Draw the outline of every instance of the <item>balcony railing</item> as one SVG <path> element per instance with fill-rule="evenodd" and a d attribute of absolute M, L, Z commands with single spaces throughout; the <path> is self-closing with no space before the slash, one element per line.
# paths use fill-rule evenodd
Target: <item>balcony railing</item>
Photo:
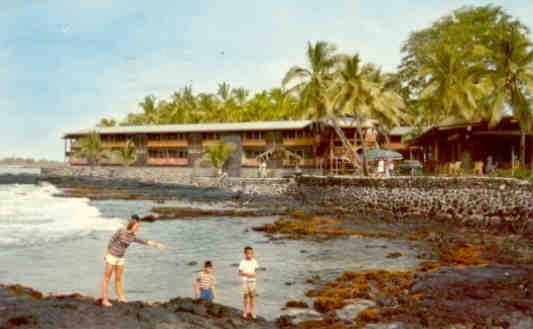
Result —
<path fill-rule="evenodd" d="M 266 146 L 267 144 L 266 140 L 264 139 L 243 139 L 241 143 L 242 143 L 242 146 L 255 147 Z"/>
<path fill-rule="evenodd" d="M 147 142 L 147 146 L 150 148 L 168 148 L 173 147 L 177 148 L 182 147 L 187 147 L 188 145 L 188 141 L 186 140 L 152 140 Z"/>
<path fill-rule="evenodd" d="M 127 141 L 102 141 L 101 143 L 103 148 L 121 148 L 125 146 L 126 142 Z M 71 148 L 81 148 L 81 142 L 77 141 L 73 141 L 72 143 L 71 141 Z"/>
<path fill-rule="evenodd" d="M 86 165 L 88 164 L 88 160 L 84 159 L 77 158 L 71 157 L 70 157 L 68 161 L 70 165 Z"/>
<path fill-rule="evenodd" d="M 221 141 L 217 139 L 205 139 L 207 140 L 203 140 L 202 143 L 203 146 L 213 145 L 217 145 L 221 143 Z"/>
<path fill-rule="evenodd" d="M 105 148 L 121 148 L 125 146 L 126 142 L 127 141 L 102 141 L 102 147 Z"/>
<path fill-rule="evenodd" d="M 149 158 L 147 159 L 147 163 L 148 165 L 161 166 L 185 166 L 189 164 L 189 162 L 188 158 Z"/>
<path fill-rule="evenodd" d="M 297 164 L 301 167 L 315 167 L 319 163 L 319 159 L 303 159 L 298 161 L 296 160 L 283 160 L 282 164 L 284 165 L 282 166 L 289 167 L 294 166 Z"/>
<path fill-rule="evenodd" d="M 298 138 L 284 138 L 283 141 L 283 145 L 286 146 L 309 146 L 313 145 L 317 142 L 317 138 L 313 137 L 302 137 Z"/>
<path fill-rule="evenodd" d="M 245 166 L 250 166 L 257 167 L 259 164 L 258 160 L 253 158 L 251 159 L 244 159 L 242 165 Z"/>

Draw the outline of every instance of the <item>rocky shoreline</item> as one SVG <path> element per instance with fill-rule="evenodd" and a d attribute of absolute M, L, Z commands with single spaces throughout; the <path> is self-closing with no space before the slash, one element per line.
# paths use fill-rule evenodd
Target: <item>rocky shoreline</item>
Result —
<path fill-rule="evenodd" d="M 289 301 L 286 307 L 298 309 L 294 314 L 278 318 L 278 324 L 283 328 L 297 329 L 328 328 L 348 329 L 373 328 L 417 329 L 421 328 L 442 329 L 462 328 L 519 329 L 532 328 L 533 320 L 533 249 L 528 238 L 521 235 L 501 234 L 458 225 L 437 223 L 430 220 L 412 220 L 401 222 L 393 218 L 383 218 L 377 222 L 357 216 L 339 216 L 335 218 L 295 212 L 271 224 L 254 228 L 268 235 L 273 239 L 304 239 L 318 242 L 334 239 L 367 238 L 380 238 L 404 241 L 417 251 L 420 262 L 412 271 L 396 272 L 381 270 L 355 272 L 346 270 L 335 278 L 314 276 L 307 279 L 313 287 L 305 293 L 313 302 Z M 386 257 L 395 258 L 403 257 L 401 253 L 391 252 Z"/>
<path fill-rule="evenodd" d="M 95 303 L 95 299 L 77 294 L 68 295 L 46 296 L 35 290 L 25 287 L 0 285 L 0 329 L 25 328 L 56 329 L 64 328 L 97 329 L 119 328 L 124 329 L 194 329 L 198 328 L 205 329 L 269 329 L 278 328 L 275 324 L 262 319 L 255 321 L 243 320 L 239 310 L 216 304 L 184 298 L 177 298 L 161 303 L 150 303 L 138 302 L 120 303 L 116 302 L 112 308 L 103 308 Z"/>
<path fill-rule="evenodd" d="M 454 178 L 432 177 L 386 179 L 302 176 L 292 180 L 261 181 L 255 180 L 234 180 L 225 185 L 208 177 L 198 186 L 167 184 L 96 177 L 20 176 L 18 182 L 50 182 L 61 189 L 60 196 L 111 199 L 153 200 L 162 204 L 152 209 L 154 215 L 143 218 L 148 221 L 211 216 L 233 216 L 278 215 L 283 217 L 273 223 L 254 228 L 273 239 L 304 239 L 320 242 L 333 239 L 372 238 L 404 240 L 419 253 L 420 262 L 417 269 L 409 272 L 392 272 L 380 270 L 368 272 L 344 272 L 335 278 L 310 277 L 307 281 L 313 286 L 306 294 L 313 302 L 287 301 L 287 307 L 298 311 L 278 319 L 277 323 L 240 323 L 238 317 L 217 318 L 204 306 L 204 311 L 182 311 L 180 305 L 197 305 L 192 300 L 180 299 L 154 305 L 131 303 L 119 306 L 125 312 L 118 314 L 133 328 L 280 328 L 303 329 L 319 328 L 354 329 L 482 329 L 533 329 L 533 248 L 530 243 L 533 232 L 533 188 L 531 183 L 512 179 L 468 177 Z M 91 301 L 77 303 L 78 297 L 35 298 L 30 292 L 30 298 L 16 299 L 17 309 L 26 311 L 13 319 L 11 312 L 1 313 L 0 328 L 27 327 L 68 327 L 66 318 L 50 326 L 29 310 L 42 308 L 45 315 L 60 300 L 67 300 L 79 310 L 87 310 L 87 328 L 100 328 Z M 204 202 L 230 201 L 236 207 L 229 209 L 201 209 L 165 205 L 166 201 L 179 200 L 183 198 Z M 130 314 L 151 314 L 141 321 Z M 0 289 L 0 299 L 14 300 Z M 170 323 L 156 322 L 167 317 L 173 319 Z M 391 252 L 388 257 L 402 257 L 401 253 Z M 4 176 L 0 181 L 17 181 Z M 178 318 L 182 322 L 171 322 Z"/>

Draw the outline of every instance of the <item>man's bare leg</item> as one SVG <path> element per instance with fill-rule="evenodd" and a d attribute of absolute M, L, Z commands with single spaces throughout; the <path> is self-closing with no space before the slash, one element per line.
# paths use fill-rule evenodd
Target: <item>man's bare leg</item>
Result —
<path fill-rule="evenodd" d="M 115 288 L 118 300 L 118 301 L 122 302 L 126 302 L 127 301 L 124 295 L 122 283 L 122 277 L 124 270 L 124 266 L 115 266 Z"/>
<path fill-rule="evenodd" d="M 107 263 L 105 263 L 104 274 L 104 276 L 102 284 L 102 305 L 106 307 L 111 307 L 112 305 L 109 301 L 109 294 L 108 290 L 109 286 L 109 282 L 112 276 L 113 272 L 113 266 Z"/>

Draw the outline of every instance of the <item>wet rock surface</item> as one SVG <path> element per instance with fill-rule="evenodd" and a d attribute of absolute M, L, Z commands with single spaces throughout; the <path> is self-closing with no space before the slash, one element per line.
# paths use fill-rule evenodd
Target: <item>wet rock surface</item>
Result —
<path fill-rule="evenodd" d="M 96 304 L 93 299 L 79 295 L 57 296 L 44 297 L 38 292 L 28 288 L 17 286 L 6 286 L 0 285 L 0 328 L 38 328 L 47 329 L 70 328 L 91 329 L 106 328 L 136 329 L 140 328 L 169 329 L 230 329 L 235 328 L 264 329 L 277 328 L 275 324 L 261 319 L 254 321 L 242 319 L 240 311 L 235 309 L 215 304 L 193 300 L 188 298 L 176 298 L 164 303 L 157 303 L 151 304 L 138 302 L 122 303 L 115 302 L 112 308 L 104 308 Z"/>
<path fill-rule="evenodd" d="M 36 184 L 38 183 L 40 179 L 40 175 L 38 174 L 27 174 L 23 173 L 25 174 L 1 174 L 0 177 L 0 185 L 15 184 Z"/>
<path fill-rule="evenodd" d="M 157 215 L 147 218 L 142 219 L 146 221 L 168 220 L 186 217 L 190 218 L 193 217 L 229 217 L 227 216 L 236 217 L 272 216 L 285 214 L 286 210 L 282 208 L 274 209 L 267 209 L 263 208 L 257 209 L 230 208 L 208 209 L 185 207 L 155 207 L 151 210 Z"/>
<path fill-rule="evenodd" d="M 429 328 L 444 328 L 452 324 L 468 324 L 481 328 L 513 328 L 513 323 L 530 322 L 533 318 L 533 293 L 532 288 L 533 266 L 513 266 L 497 264 L 490 264 L 482 267 L 454 268 L 446 268 L 417 277 L 409 290 L 409 296 L 418 296 L 416 304 L 410 305 L 406 304 L 400 305 L 399 314 L 395 315 L 393 311 L 385 311 L 382 316 L 400 319 L 412 324 L 422 325 Z M 514 320 L 508 317 L 514 315 Z"/>

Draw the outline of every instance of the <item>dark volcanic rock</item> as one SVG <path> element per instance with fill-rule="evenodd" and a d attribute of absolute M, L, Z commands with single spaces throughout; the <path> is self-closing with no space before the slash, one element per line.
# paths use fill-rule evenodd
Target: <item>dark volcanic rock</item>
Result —
<path fill-rule="evenodd" d="M 489 290 L 492 288 L 501 288 L 507 285 L 513 285 L 519 282 L 527 282 L 529 273 L 528 269 L 507 265 L 491 264 L 491 265 L 480 267 L 470 267 L 462 269 L 454 268 L 445 268 L 435 272 L 425 274 L 417 278 L 411 289 L 412 293 L 417 293 L 430 291 L 433 294 L 442 294 L 446 292 L 448 297 L 452 297 L 455 290 L 465 291 L 471 288 Z"/>
<path fill-rule="evenodd" d="M 35 184 L 39 183 L 40 179 L 40 175 L 38 174 L 3 174 L 1 175 L 0 176 L 0 185 L 9 184 Z"/>
<path fill-rule="evenodd" d="M 177 207 L 155 207 L 151 210 L 157 214 L 156 220 L 174 219 L 186 217 L 190 218 L 193 217 L 209 217 L 213 216 L 218 217 L 238 217 L 269 216 L 285 214 L 287 210 L 281 209 L 252 209 L 230 208 L 207 209 L 203 208 Z"/>
<path fill-rule="evenodd" d="M 533 301 L 527 285 L 533 278 L 533 266 L 516 267 L 507 265 L 490 264 L 482 267 L 454 268 L 446 268 L 419 276 L 410 288 L 410 293 L 422 296 L 416 307 L 416 316 L 420 318 L 420 323 L 432 323 L 429 327 L 434 328 L 445 323 L 469 323 L 481 326 L 490 323 L 495 324 L 510 314 L 518 315 L 522 318 L 531 320 L 533 316 Z"/>
<path fill-rule="evenodd" d="M 0 285 L 0 328 L 36 328 L 49 329 L 64 328 L 97 329 L 112 328 L 131 329 L 146 328 L 191 329 L 195 328 L 214 329 L 230 329 L 234 328 L 265 329 L 277 328 L 275 324 L 261 319 L 257 321 L 249 321 L 241 319 L 239 310 L 216 304 L 184 298 L 177 298 L 164 303 L 149 304 L 140 302 L 121 303 L 115 302 L 112 308 L 104 308 L 96 304 L 93 299 L 79 295 L 42 297 L 37 291 L 18 286 L 6 286 Z"/>

